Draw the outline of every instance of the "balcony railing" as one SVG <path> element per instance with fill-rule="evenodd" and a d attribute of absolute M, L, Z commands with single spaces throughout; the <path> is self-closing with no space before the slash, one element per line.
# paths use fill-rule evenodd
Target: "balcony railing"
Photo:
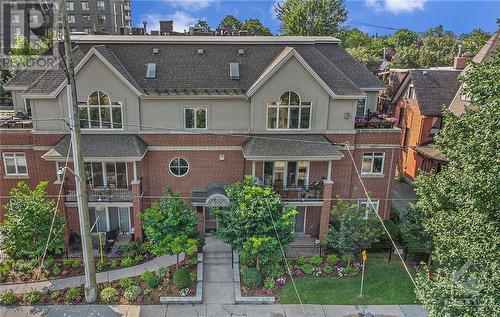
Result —
<path fill-rule="evenodd" d="M 13 116 L 0 116 L 0 129 L 4 128 L 19 129 L 32 129 L 33 127 L 32 121 L 31 118 L 26 118 L 24 119 Z"/>
<path fill-rule="evenodd" d="M 359 128 L 378 129 L 378 128 L 391 129 L 397 121 L 396 118 L 387 116 L 387 115 L 375 113 L 372 113 L 365 116 L 357 116 L 355 119 L 355 128 Z"/>
<path fill-rule="evenodd" d="M 313 185 L 274 185 L 274 189 L 283 199 L 293 201 L 299 201 L 322 200 L 323 196 L 323 184 L 315 184 Z"/>
<path fill-rule="evenodd" d="M 132 202 L 132 190 L 128 188 L 99 187 L 92 187 L 87 189 L 88 202 Z M 66 191 L 65 202 L 77 202 L 76 187 L 66 187 Z"/>

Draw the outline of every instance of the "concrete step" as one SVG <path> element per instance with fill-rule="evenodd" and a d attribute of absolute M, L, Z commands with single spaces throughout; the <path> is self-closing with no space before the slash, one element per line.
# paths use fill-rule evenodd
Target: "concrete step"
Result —
<path fill-rule="evenodd" d="M 217 253 L 204 253 L 204 259 L 224 258 L 228 258 L 231 259 L 232 257 L 232 253 L 223 252 L 219 252 Z"/>
<path fill-rule="evenodd" d="M 232 261 L 231 262 L 231 258 L 205 258 L 204 260 L 204 264 L 224 264 L 231 265 Z"/>

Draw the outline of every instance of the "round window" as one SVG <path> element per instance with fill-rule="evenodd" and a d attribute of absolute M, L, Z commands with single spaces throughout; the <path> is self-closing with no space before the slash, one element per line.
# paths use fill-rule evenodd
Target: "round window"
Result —
<path fill-rule="evenodd" d="M 186 175 L 187 174 L 189 170 L 189 166 L 188 162 L 184 159 L 179 157 L 171 160 L 169 164 L 169 169 L 171 174 L 177 177 L 181 177 Z"/>

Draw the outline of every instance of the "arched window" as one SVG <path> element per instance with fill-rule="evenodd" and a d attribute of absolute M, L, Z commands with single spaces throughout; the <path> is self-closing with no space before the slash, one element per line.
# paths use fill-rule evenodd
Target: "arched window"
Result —
<path fill-rule="evenodd" d="M 272 101 L 267 103 L 267 129 L 310 129 L 311 113 L 311 102 L 302 100 L 298 94 L 292 91 L 287 91 L 281 95 L 278 101 Z"/>
<path fill-rule="evenodd" d="M 91 93 L 88 98 L 87 103 L 82 103 L 79 105 L 80 125 L 82 129 L 122 129 L 122 124 L 123 120 L 122 115 L 122 106 L 121 102 L 112 102 L 108 95 L 102 91 L 98 90 Z"/>

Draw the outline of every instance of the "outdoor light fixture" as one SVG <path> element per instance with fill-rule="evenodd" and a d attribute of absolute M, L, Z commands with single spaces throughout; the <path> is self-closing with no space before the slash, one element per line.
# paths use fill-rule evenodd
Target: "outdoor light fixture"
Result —
<path fill-rule="evenodd" d="M 60 176 L 64 175 L 64 170 L 67 170 L 71 172 L 77 179 L 81 181 L 80 177 L 70 168 L 65 166 L 66 167 L 59 168 L 58 172 L 57 170 L 57 175 Z"/>

